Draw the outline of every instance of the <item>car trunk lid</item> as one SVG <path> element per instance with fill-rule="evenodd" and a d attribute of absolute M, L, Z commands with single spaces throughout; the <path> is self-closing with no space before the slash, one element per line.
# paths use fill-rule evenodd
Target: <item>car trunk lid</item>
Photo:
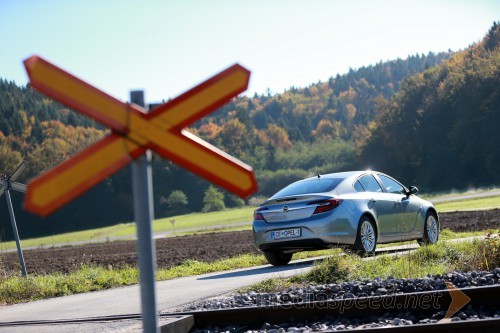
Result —
<path fill-rule="evenodd" d="M 298 196 L 293 196 L 268 200 L 259 209 L 259 211 L 267 222 L 271 223 L 295 221 L 298 220 L 305 219 L 313 215 L 317 207 L 323 202 L 327 202 L 328 199 L 332 199 L 332 196 L 312 195 L 302 195 Z"/>

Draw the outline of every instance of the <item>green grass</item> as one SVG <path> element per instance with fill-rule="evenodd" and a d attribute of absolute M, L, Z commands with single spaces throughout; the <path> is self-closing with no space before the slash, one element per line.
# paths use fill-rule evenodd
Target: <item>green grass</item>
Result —
<path fill-rule="evenodd" d="M 464 210 L 476 210 L 487 209 L 500 208 L 500 195 L 495 197 L 491 197 L 475 199 L 464 200 L 447 202 L 438 204 L 436 204 L 436 209 L 440 212 L 446 212 Z"/>
<path fill-rule="evenodd" d="M 197 229 L 210 228 L 216 226 L 221 226 L 247 222 L 250 225 L 253 218 L 254 207 L 244 207 L 244 208 L 225 210 L 225 211 L 205 213 L 195 213 L 160 219 L 155 220 L 153 226 L 153 233 L 171 232 L 175 230 L 192 229 Z M 135 235 L 136 231 L 135 224 L 131 224 L 110 234 L 110 237 Z M 175 220 L 174 226 L 170 222 L 171 220 Z"/>
<path fill-rule="evenodd" d="M 88 242 L 96 239 L 100 239 L 104 240 L 109 239 L 110 235 L 115 233 L 119 230 L 127 227 L 127 224 L 117 224 L 119 225 L 112 226 L 89 230 L 66 233 L 50 236 L 42 237 L 31 239 L 21 239 L 21 243 L 23 247 L 34 247 L 49 246 L 74 242 Z M 14 240 L 13 241 L 0 243 L 0 249 L 14 249 L 16 246 Z M 20 229 L 21 236 L 22 238 L 22 229 Z"/>
<path fill-rule="evenodd" d="M 360 280 L 391 276 L 398 278 L 416 278 L 425 276 L 429 274 L 441 274 L 458 269 L 464 271 L 494 268 L 500 266 L 500 238 L 496 237 L 493 241 L 489 240 L 454 242 L 439 242 L 433 245 L 421 247 L 409 254 L 390 257 L 386 256 L 377 257 L 373 260 L 363 261 L 360 257 L 351 254 L 344 256 L 331 257 L 320 264 L 307 274 L 292 279 L 296 281 L 323 283 L 330 283 L 338 281 Z"/>
<path fill-rule="evenodd" d="M 100 266 L 82 265 L 80 269 L 68 274 L 31 275 L 27 278 L 20 276 L 0 276 L 0 303 L 10 304 L 61 296 L 106 289 L 139 283 L 137 267 L 125 267 L 117 269 L 108 269 Z M 209 273 L 257 266 L 268 264 L 263 255 L 257 254 L 246 254 L 209 263 L 192 260 L 188 260 L 182 264 L 168 269 L 158 269 L 155 276 L 158 281 Z M 332 255 L 340 253 L 339 249 L 296 253 L 294 259 L 301 259 L 324 255 Z"/>
<path fill-rule="evenodd" d="M 371 260 L 364 260 L 355 254 L 348 254 L 341 256 L 332 256 L 327 258 L 314 266 L 312 270 L 305 274 L 282 279 L 268 279 L 243 289 L 240 291 L 272 292 L 293 286 L 302 286 L 310 284 L 324 284 L 350 281 L 372 279 L 379 277 L 384 278 L 391 276 L 395 278 L 415 278 L 424 277 L 428 275 L 443 274 L 457 269 L 463 271 L 478 270 L 489 270 L 500 266 L 500 238 L 496 236 L 481 240 L 458 242 L 440 242 L 436 244 L 422 247 L 411 253 L 394 256 L 378 256 Z"/>
<path fill-rule="evenodd" d="M 176 232 L 169 235 L 170 236 L 175 237 L 179 236 L 194 235 L 201 234 L 225 232 L 244 231 L 252 230 L 252 226 L 250 223 L 248 226 L 234 227 L 208 228 L 210 229 L 193 231 L 181 232 Z"/>
<path fill-rule="evenodd" d="M 109 269 L 98 266 L 82 265 L 80 269 L 68 274 L 31 275 L 26 278 L 19 276 L 0 276 L 0 303 L 11 304 L 48 298 L 107 289 L 139 283 L 138 271 L 136 267 L 125 267 L 117 269 Z M 235 257 L 221 260 L 210 263 L 193 260 L 188 260 L 182 264 L 168 269 L 158 269 L 155 276 L 158 281 L 203 274 L 257 266 L 268 264 L 263 255 L 257 254 L 245 254 Z M 340 253 L 339 249 L 315 251 L 297 253 L 294 259 L 300 259 L 323 255 L 332 255 Z"/>
<path fill-rule="evenodd" d="M 251 228 L 251 223 L 254 207 L 243 207 L 245 208 L 231 209 L 219 212 L 205 213 L 194 213 L 190 214 L 158 219 L 153 222 L 153 227 L 154 233 L 171 232 L 176 236 L 197 233 L 215 231 L 220 231 L 224 229 L 238 230 Z M 31 239 L 21 239 L 23 248 L 32 247 L 50 246 L 75 242 L 88 242 L 94 240 L 111 241 L 126 238 L 133 238 L 136 234 L 136 228 L 135 223 L 123 223 L 118 225 L 88 230 L 61 234 L 50 236 Z M 16 246 L 14 241 L 0 243 L 0 249 L 15 249 Z M 248 221 L 248 226 L 230 226 L 233 224 L 244 223 Z M 174 227 L 170 222 L 173 218 L 175 220 Z M 195 229 L 197 230 L 183 231 L 187 229 Z M 217 226 L 223 226 L 223 228 L 217 228 Z M 22 238 L 22 229 L 20 232 Z"/>
<path fill-rule="evenodd" d="M 496 234 L 500 234 L 500 229 L 492 229 L 487 231 L 483 231 L 461 232 L 455 232 L 448 229 L 443 229 L 442 231 L 441 229 L 439 236 L 439 240 L 447 240 L 463 238 L 478 236 L 483 236 L 488 233 Z"/>
<path fill-rule="evenodd" d="M 109 269 L 98 266 L 83 265 L 80 269 L 69 274 L 35 275 L 31 275 L 26 278 L 19 276 L 0 277 L 0 304 L 4 303 L 9 304 L 87 292 L 94 291 L 135 284 L 139 282 L 138 270 L 134 267 L 126 267 L 118 269 Z M 210 263 L 189 260 L 178 266 L 167 269 L 157 269 L 156 280 L 167 280 L 182 277 L 255 266 L 267 264 L 265 259 L 262 255 L 247 254 Z"/>
<path fill-rule="evenodd" d="M 137 268 L 128 267 L 120 270 L 109 270 L 102 267 L 82 266 L 82 268 L 68 275 L 60 274 L 33 276 L 27 278 L 19 277 L 0 277 L 0 304 L 4 303 L 9 304 L 74 294 L 100 290 L 116 287 L 134 284 L 138 283 L 138 272 Z"/>
<path fill-rule="evenodd" d="M 445 198 L 449 198 L 451 202 L 455 197 L 471 194 L 486 193 L 487 193 L 500 190 L 500 188 L 496 187 L 492 187 L 488 188 L 483 188 L 464 190 L 454 190 L 446 192 L 440 192 L 426 193 L 418 194 L 419 196 L 425 198 L 423 199 L 429 200 Z"/>

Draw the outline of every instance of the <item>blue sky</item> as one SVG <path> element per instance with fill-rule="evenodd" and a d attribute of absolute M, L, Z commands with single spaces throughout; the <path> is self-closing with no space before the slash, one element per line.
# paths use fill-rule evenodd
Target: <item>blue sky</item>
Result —
<path fill-rule="evenodd" d="M 215 0 L 156 1 L 96 0 L 0 0 L 0 77 L 24 85 L 28 81 L 21 61 L 34 53 L 41 56 L 121 100 L 128 100 L 129 90 L 144 89 L 148 103 L 176 96 L 203 80 L 235 63 L 239 63 L 252 71 L 248 94 L 263 93 L 269 88 L 273 93 L 279 93 L 292 86 L 303 87 L 349 70 L 383 61 L 406 57 L 411 54 L 463 49 L 482 38 L 495 20 L 500 20 L 500 1 L 426 0 L 413 1 L 309 0 L 249 0 L 233 1 Z"/>

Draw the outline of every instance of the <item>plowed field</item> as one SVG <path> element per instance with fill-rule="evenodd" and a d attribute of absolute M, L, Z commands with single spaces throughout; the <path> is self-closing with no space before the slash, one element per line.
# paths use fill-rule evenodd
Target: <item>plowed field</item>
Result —
<path fill-rule="evenodd" d="M 26 250 L 24 254 L 28 273 L 46 274 L 56 272 L 66 273 L 79 267 L 84 263 L 89 263 L 116 268 L 126 265 L 135 265 L 137 260 L 136 241 L 117 241 L 104 243 L 75 246 L 59 247 L 48 249 Z M 252 253 L 258 253 L 253 244 L 252 231 L 240 231 L 236 232 L 224 232 L 156 239 L 157 263 L 158 268 L 166 268 L 178 265 L 189 259 L 201 261 L 213 261 L 234 256 L 239 254 Z M 500 208 L 495 210 L 456 212 L 439 214 L 442 227 L 455 231 L 476 231 L 500 228 Z M 0 272 L 4 271 L 7 275 L 20 271 L 17 252 L 0 254 Z"/>

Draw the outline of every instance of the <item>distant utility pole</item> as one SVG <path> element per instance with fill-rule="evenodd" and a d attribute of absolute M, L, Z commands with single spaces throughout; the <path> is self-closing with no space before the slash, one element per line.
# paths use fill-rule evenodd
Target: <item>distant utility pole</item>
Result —
<path fill-rule="evenodd" d="M 14 212 L 11 199 L 10 192 L 11 189 L 24 193 L 26 192 L 27 186 L 23 184 L 14 182 L 25 169 L 27 165 L 27 161 L 25 159 L 9 177 L 5 175 L 1 176 L 0 191 L 0 197 L 5 192 L 8 209 L 15 238 L 18 253 L 22 271 L 22 274 L 27 278 L 27 272 L 23 255 Z"/>

